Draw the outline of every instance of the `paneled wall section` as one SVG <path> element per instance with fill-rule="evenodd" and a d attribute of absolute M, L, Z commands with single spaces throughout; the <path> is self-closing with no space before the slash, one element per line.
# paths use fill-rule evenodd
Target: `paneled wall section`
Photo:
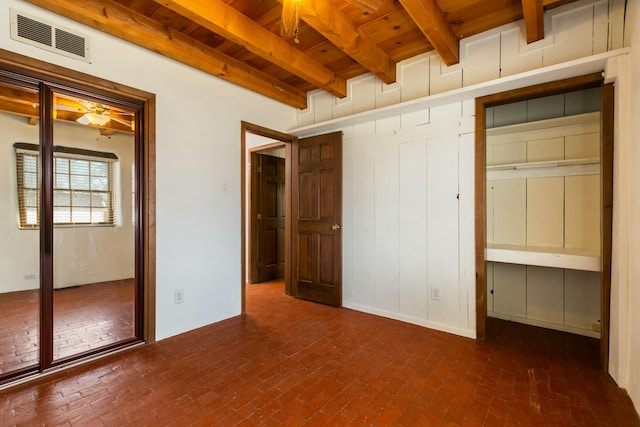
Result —
<path fill-rule="evenodd" d="M 343 303 L 347 307 L 427 326 L 471 337 L 475 336 L 474 195 L 474 99 L 341 128 L 344 133 L 343 272 Z M 610 11 L 625 6 L 617 0 L 605 1 L 586 0 L 545 13 L 545 39 L 529 45 L 524 41 L 524 23 L 511 24 L 461 41 L 461 62 L 448 68 L 436 54 L 424 54 L 398 64 L 398 82 L 388 86 L 371 74 L 348 80 L 348 97 L 340 100 L 320 90 L 309 95 L 309 107 L 298 112 L 298 126 L 306 126 L 539 68 L 603 52 L 621 47 L 622 25 L 609 25 L 610 16 L 621 16 Z"/>

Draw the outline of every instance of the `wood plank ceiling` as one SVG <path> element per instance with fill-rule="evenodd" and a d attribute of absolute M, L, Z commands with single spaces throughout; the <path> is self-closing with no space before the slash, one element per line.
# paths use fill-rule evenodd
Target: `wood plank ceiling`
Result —
<path fill-rule="evenodd" d="M 347 79 L 370 72 L 388 84 L 396 81 L 396 65 L 399 61 L 433 50 L 449 65 L 459 62 L 459 40 L 514 21 L 525 19 L 526 38 L 529 43 L 544 38 L 544 11 L 576 0 L 298 0 L 300 22 L 296 37 L 281 36 L 282 2 L 296 0 L 83 0 L 81 7 L 76 0 L 27 0 L 28 2 L 161 54 L 273 99 L 298 108 L 306 108 L 307 92 L 320 88 L 338 97 L 347 96 Z"/>

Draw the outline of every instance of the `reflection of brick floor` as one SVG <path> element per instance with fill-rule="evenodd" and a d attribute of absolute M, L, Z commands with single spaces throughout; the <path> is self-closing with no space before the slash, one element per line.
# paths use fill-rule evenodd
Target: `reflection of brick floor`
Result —
<path fill-rule="evenodd" d="M 133 280 L 121 280 L 63 289 L 54 291 L 54 358 L 58 359 L 120 341 L 133 336 L 134 332 L 134 291 Z M 36 365 L 38 361 L 39 290 L 0 294 L 0 374 Z"/>
<path fill-rule="evenodd" d="M 0 391 L 0 412 L 6 425 L 129 426 L 412 426 L 636 426 L 640 423 L 630 400 L 598 366 L 598 340 L 501 321 L 490 322 L 491 338 L 485 343 L 346 309 L 339 309 L 285 297 L 281 281 L 247 286 L 247 313 L 152 344 L 138 347 Z"/>
<path fill-rule="evenodd" d="M 62 289 L 54 291 L 54 360 L 62 358 L 115 343 L 134 336 L 134 303 L 135 295 L 133 279 L 129 279 Z"/>
<path fill-rule="evenodd" d="M 39 290 L 34 290 L 5 293 L 0 294 L 0 374 L 36 365 L 38 361 L 39 321 Z"/>

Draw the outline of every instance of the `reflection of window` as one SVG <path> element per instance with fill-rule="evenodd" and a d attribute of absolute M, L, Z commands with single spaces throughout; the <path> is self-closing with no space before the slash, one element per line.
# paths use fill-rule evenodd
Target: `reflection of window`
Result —
<path fill-rule="evenodd" d="M 55 225 L 87 225 L 94 224 L 109 225 L 114 224 L 114 176 L 113 165 L 117 158 L 115 154 L 63 147 L 54 147 L 54 168 L 53 220 Z M 37 145 L 20 143 L 15 143 L 16 155 L 19 209 L 20 213 L 20 227 L 27 228 L 39 226 L 39 173 Z"/>

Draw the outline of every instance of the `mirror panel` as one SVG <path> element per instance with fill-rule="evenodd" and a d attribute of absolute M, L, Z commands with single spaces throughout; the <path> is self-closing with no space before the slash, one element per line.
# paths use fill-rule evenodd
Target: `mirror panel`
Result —
<path fill-rule="evenodd" d="M 135 139 L 133 132 L 134 112 L 90 100 L 59 93 L 54 93 L 54 199 L 53 214 L 54 220 L 53 243 L 54 270 L 53 285 L 53 359 L 58 361 L 135 337 L 135 241 L 134 202 L 136 198 L 134 181 Z"/>
<path fill-rule="evenodd" d="M 38 224 L 39 218 L 39 201 L 40 165 L 38 153 L 31 152 L 23 147 L 38 147 L 39 137 L 39 93 L 35 90 L 22 88 L 8 83 L 0 82 L 0 163 L 0 192 L 2 199 L 0 206 L 0 289 L 0 379 L 8 374 L 36 368 L 39 363 L 40 261 L 39 254 L 40 240 Z"/>

